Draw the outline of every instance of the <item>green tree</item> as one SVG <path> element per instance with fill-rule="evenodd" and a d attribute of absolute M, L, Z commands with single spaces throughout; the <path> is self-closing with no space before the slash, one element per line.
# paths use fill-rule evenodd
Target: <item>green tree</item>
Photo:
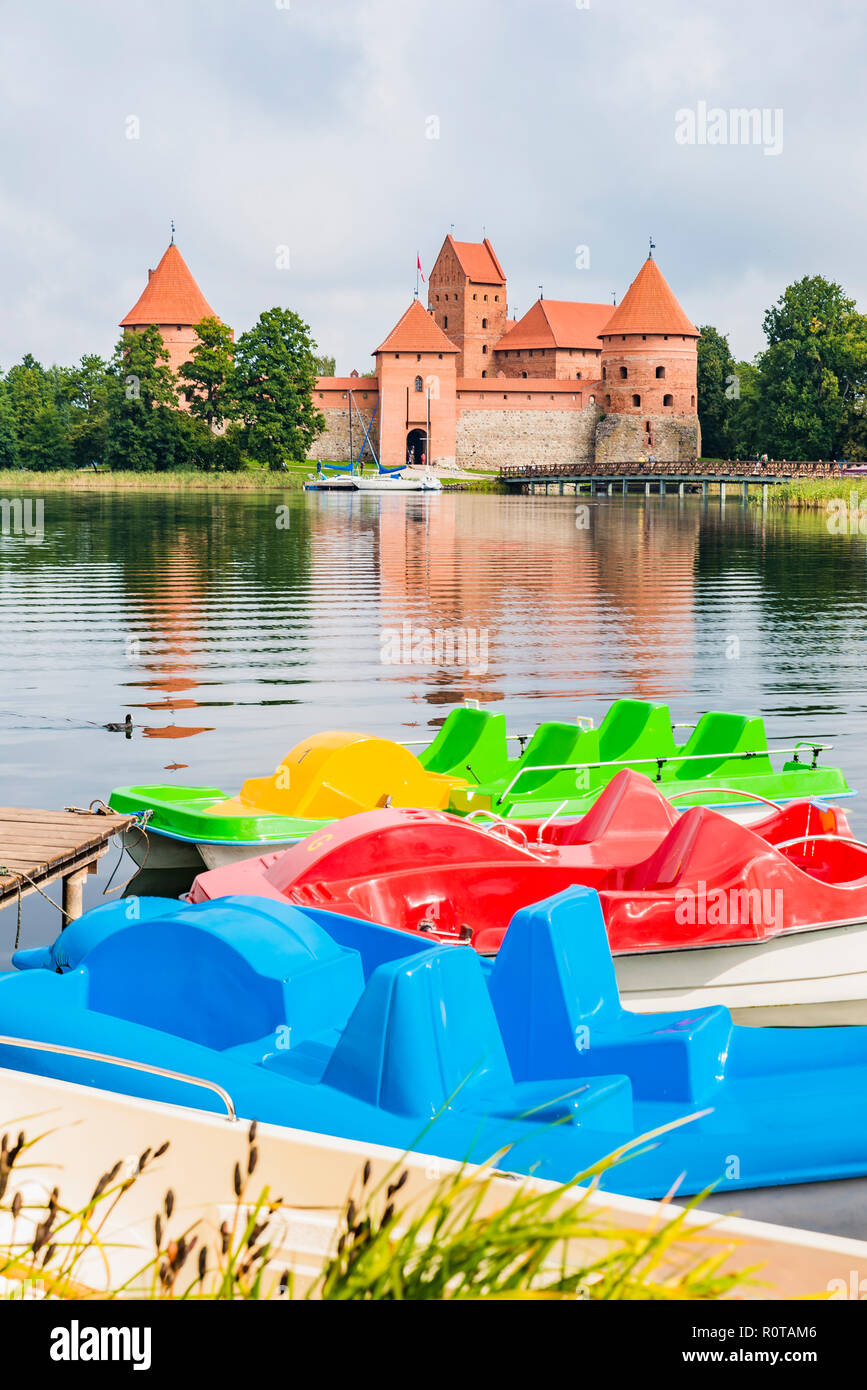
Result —
<path fill-rule="evenodd" d="M 226 420 L 227 398 L 227 386 L 232 373 L 233 357 L 233 332 L 215 317 L 206 317 L 194 327 L 199 340 L 191 350 L 190 359 L 181 366 L 178 373 L 178 379 L 192 415 L 204 421 L 211 430 L 219 428 Z"/>
<path fill-rule="evenodd" d="M 168 356 L 158 327 L 149 326 L 142 332 L 123 336 L 116 347 L 112 365 L 112 380 L 108 395 L 105 440 L 105 459 L 111 468 L 139 471 L 164 471 L 175 467 L 175 457 L 180 435 L 176 418 L 178 414 L 174 378 L 167 364 Z"/>
<path fill-rule="evenodd" d="M 774 306 L 764 315 L 764 330 L 769 344 L 758 360 L 758 426 L 764 435 L 763 450 L 776 457 L 798 460 L 834 458 L 846 433 L 847 418 L 867 384 L 867 319 L 856 311 L 854 301 L 845 296 L 840 286 L 819 276 L 806 277 L 787 288 Z"/>
<path fill-rule="evenodd" d="M 67 407 L 67 429 L 71 459 L 74 466 L 83 468 L 104 458 L 108 414 L 108 404 L 113 382 L 110 365 L 96 354 L 85 354 L 78 365 L 65 371 L 62 391 Z"/>
<path fill-rule="evenodd" d="M 304 459 L 312 442 L 325 426 L 324 416 L 314 407 L 313 394 L 317 373 L 315 350 L 308 325 L 293 311 L 276 307 L 262 313 L 255 325 L 238 339 L 235 351 L 231 393 L 236 417 L 240 423 L 243 450 L 272 468 L 280 467 L 286 460 Z"/>
<path fill-rule="evenodd" d="M 731 427 L 739 390 L 736 368 L 727 337 L 710 325 L 701 325 L 698 346 L 698 410 L 702 436 L 702 455 L 707 458 L 729 458 L 732 450 Z"/>
<path fill-rule="evenodd" d="M 5 390 L 5 384 L 0 380 L 0 468 L 16 468 L 20 466 L 20 457 L 18 436 L 16 426 L 15 416 Z"/>
<path fill-rule="evenodd" d="M 336 360 L 333 356 L 321 355 L 315 356 L 316 371 L 318 376 L 323 377 L 334 377 L 336 374 Z"/>
<path fill-rule="evenodd" d="M 20 432 L 20 460 L 26 467 L 35 471 L 46 471 L 70 466 L 71 454 L 66 422 L 62 413 L 55 403 L 51 402 L 45 406 L 23 426 Z"/>

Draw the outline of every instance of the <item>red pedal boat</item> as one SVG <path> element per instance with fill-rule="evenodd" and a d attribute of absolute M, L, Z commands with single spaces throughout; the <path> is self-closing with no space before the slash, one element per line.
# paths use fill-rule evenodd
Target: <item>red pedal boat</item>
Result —
<path fill-rule="evenodd" d="M 474 947 L 482 955 L 495 955 L 514 912 L 577 883 L 598 891 L 625 1006 L 642 1012 L 724 1003 L 748 1023 L 867 1023 L 867 848 L 853 839 L 844 812 L 812 802 L 795 802 L 748 827 L 701 806 L 679 814 L 647 777 L 624 769 L 582 819 L 529 826 L 513 821 L 470 821 L 430 810 L 377 810 L 337 822 L 291 849 L 200 874 L 190 893 L 193 902 L 246 892 L 313 906 Z"/>

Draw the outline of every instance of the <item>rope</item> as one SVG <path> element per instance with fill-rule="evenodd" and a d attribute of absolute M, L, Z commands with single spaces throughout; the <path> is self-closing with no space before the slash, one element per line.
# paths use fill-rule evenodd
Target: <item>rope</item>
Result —
<path fill-rule="evenodd" d="M 17 886 L 18 890 L 18 932 L 16 936 L 16 947 L 18 943 L 18 934 L 20 934 L 21 920 L 21 879 L 26 880 L 34 890 L 38 892 L 49 904 L 70 920 L 73 920 L 68 912 L 59 904 L 52 899 L 41 888 L 24 870 L 18 869 L 13 871 L 0 864 L 0 877 L 17 877 L 19 881 Z"/>
<path fill-rule="evenodd" d="M 144 839 L 146 847 L 145 859 L 141 865 L 137 865 L 134 873 L 119 888 L 111 890 L 111 884 L 126 852 L 124 845 L 120 843 L 120 854 L 103 891 L 103 896 L 108 895 L 110 891 L 122 893 L 146 866 L 150 852 L 150 841 L 145 828 L 146 820 L 141 821 L 137 819 L 129 829 L 137 829 Z"/>

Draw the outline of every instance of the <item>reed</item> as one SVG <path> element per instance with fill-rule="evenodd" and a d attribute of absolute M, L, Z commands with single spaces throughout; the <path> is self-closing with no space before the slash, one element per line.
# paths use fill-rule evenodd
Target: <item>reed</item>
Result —
<path fill-rule="evenodd" d="M 768 506 L 775 509 L 810 510 L 825 511 L 829 504 L 843 499 L 848 507 L 851 493 L 856 493 L 861 500 L 861 510 L 867 511 L 867 477 L 843 477 L 822 479 L 797 479 L 769 488 Z M 754 495 L 750 499 L 754 505 L 760 505 L 761 499 Z"/>
<path fill-rule="evenodd" d="M 279 1260 L 286 1201 L 257 1186 L 256 1123 L 248 1131 L 246 1149 L 230 1176 L 232 1216 L 215 1231 L 204 1220 L 182 1224 L 175 1190 L 168 1188 L 153 1221 L 153 1251 L 123 1280 L 112 1278 L 113 1255 L 130 1247 L 113 1242 L 111 1231 L 126 1193 L 169 1151 L 167 1142 L 131 1160 L 120 1160 L 98 1178 L 84 1207 L 68 1209 L 57 1186 L 37 1202 L 25 1199 L 31 1153 L 40 1141 L 5 1133 L 0 1140 L 0 1288 L 7 1297 L 48 1297 L 64 1300 L 113 1299 L 248 1300 L 313 1298 L 334 1301 L 455 1300 L 716 1300 L 748 1289 L 753 1271 L 724 1272 L 736 1246 L 722 1239 L 709 1257 L 707 1233 L 685 1225 L 686 1214 L 673 1215 L 654 1230 L 633 1230 L 596 1209 L 578 1186 L 595 1183 L 613 1159 L 549 1192 L 519 1183 L 510 1197 L 481 1211 L 493 1183 L 499 1154 L 481 1170 L 460 1165 L 418 1199 L 402 1198 L 409 1174 L 401 1162 L 373 1184 L 370 1163 L 364 1165 L 344 1206 L 335 1212 L 334 1248 L 303 1295 Z M 96 1287 L 94 1263 L 105 1275 Z"/>

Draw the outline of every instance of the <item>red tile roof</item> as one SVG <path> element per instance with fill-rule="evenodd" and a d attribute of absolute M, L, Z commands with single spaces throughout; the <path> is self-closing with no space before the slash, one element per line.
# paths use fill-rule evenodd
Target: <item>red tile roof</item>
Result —
<path fill-rule="evenodd" d="M 457 242 L 449 235 L 446 242 L 451 246 L 465 275 L 472 283 L 505 285 L 506 278 L 490 242 L 486 237 L 482 243 Z"/>
<path fill-rule="evenodd" d="M 604 329 L 605 335 L 638 333 L 671 334 L 699 337 L 698 331 L 687 317 L 654 260 L 648 257 L 620 304 L 614 311 Z"/>
<path fill-rule="evenodd" d="M 146 288 L 133 308 L 121 322 L 121 327 L 157 324 L 191 326 L 200 322 L 203 318 L 214 316 L 214 311 L 205 299 L 176 245 L 171 243 L 154 271 L 150 271 Z"/>
<path fill-rule="evenodd" d="M 599 335 L 612 314 L 612 305 L 548 300 L 538 300 L 514 327 L 508 330 L 496 345 L 494 351 L 537 348 L 576 348 L 590 350 L 601 350 L 602 345 Z"/>
<path fill-rule="evenodd" d="M 432 315 L 425 310 L 419 300 L 414 299 L 391 332 L 376 351 L 441 352 L 457 353 L 458 349 L 438 326 Z"/>

